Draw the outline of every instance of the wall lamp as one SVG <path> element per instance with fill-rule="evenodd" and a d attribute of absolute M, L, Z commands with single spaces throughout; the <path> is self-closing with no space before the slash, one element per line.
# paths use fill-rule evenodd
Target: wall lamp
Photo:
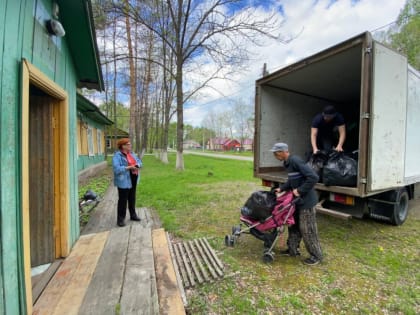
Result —
<path fill-rule="evenodd" d="M 62 25 L 58 20 L 59 10 L 58 4 L 54 2 L 52 6 L 52 14 L 53 18 L 52 18 L 46 22 L 46 26 L 49 33 L 50 34 L 58 37 L 62 37 L 65 36 L 65 31 Z"/>

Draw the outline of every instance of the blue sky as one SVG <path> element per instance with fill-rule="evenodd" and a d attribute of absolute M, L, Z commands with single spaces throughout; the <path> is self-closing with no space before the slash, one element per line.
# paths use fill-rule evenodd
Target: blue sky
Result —
<path fill-rule="evenodd" d="M 222 112 L 239 98 L 252 103 L 255 81 L 260 77 L 263 64 L 267 63 L 269 73 L 274 71 L 365 31 L 373 31 L 396 20 L 397 16 L 405 4 L 405 0 L 394 0 L 390 1 L 376 0 L 283 0 L 278 1 L 272 0 L 249 0 L 248 3 L 260 8 L 260 14 L 267 14 L 270 10 L 274 10 L 284 22 L 279 32 L 286 37 L 297 36 L 294 40 L 285 45 L 275 41 L 267 41 L 264 47 L 251 47 L 253 61 L 248 66 L 248 71 L 236 74 L 231 81 L 221 80 L 213 82 L 212 87 L 201 91 L 199 95 L 186 105 L 184 115 L 184 123 L 199 126 L 209 110 Z"/>
<path fill-rule="evenodd" d="M 246 67 L 246 71 L 238 72 L 231 76 L 229 80 L 220 80 L 212 81 L 210 88 L 203 89 L 184 106 L 184 123 L 195 126 L 201 126 L 203 119 L 208 115 L 209 111 L 218 112 L 224 112 L 236 103 L 240 101 L 252 107 L 256 80 L 261 77 L 264 62 L 269 72 L 273 72 L 288 65 L 363 32 L 375 30 L 396 20 L 400 11 L 404 6 L 406 0 L 262 0 L 245 0 L 239 5 L 225 9 L 232 14 L 239 12 L 245 5 L 250 5 L 256 8 L 259 15 L 263 16 L 274 12 L 283 23 L 277 32 L 285 38 L 295 38 L 287 45 L 275 40 L 267 40 L 264 46 L 256 46 L 248 45 L 251 61 Z M 205 72 L 211 73 L 215 69 L 210 60 L 201 59 L 198 68 L 184 77 L 185 88 L 191 87 L 191 80 L 203 79 L 198 73 Z M 119 94 L 119 102 L 129 105 L 129 94 L 127 89 L 120 89 Z M 104 96 L 96 94 L 93 98 L 94 103 L 102 103 Z"/>

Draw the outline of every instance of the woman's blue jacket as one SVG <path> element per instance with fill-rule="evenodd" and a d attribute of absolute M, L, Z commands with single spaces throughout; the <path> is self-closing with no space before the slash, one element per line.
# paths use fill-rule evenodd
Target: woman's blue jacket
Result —
<path fill-rule="evenodd" d="M 120 188 L 124 189 L 128 189 L 132 188 L 131 178 L 130 174 L 130 170 L 127 170 L 128 162 L 126 156 L 120 151 L 115 151 L 112 161 L 114 176 L 114 185 Z M 130 153 L 137 162 L 140 168 L 143 166 L 142 162 L 135 153 L 131 152 Z M 140 173 L 139 171 L 138 182 L 140 179 Z"/>

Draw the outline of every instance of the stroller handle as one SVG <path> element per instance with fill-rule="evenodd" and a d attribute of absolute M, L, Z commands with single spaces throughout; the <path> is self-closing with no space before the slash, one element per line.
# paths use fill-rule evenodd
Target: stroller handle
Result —
<path fill-rule="evenodd" d="M 296 197 L 298 198 L 294 198 L 291 203 L 293 205 L 294 205 L 298 202 L 301 201 L 302 198 L 300 197 Z"/>

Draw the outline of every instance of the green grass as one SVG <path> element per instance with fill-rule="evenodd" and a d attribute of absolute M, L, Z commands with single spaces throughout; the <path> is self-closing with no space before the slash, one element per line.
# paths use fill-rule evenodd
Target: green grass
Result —
<path fill-rule="evenodd" d="M 325 257 L 321 265 L 310 267 L 303 265 L 300 258 L 276 257 L 272 264 L 268 265 L 261 262 L 263 242 L 244 234 L 234 248 L 225 248 L 224 235 L 230 233 L 232 226 L 239 223 L 239 209 L 253 191 L 261 189 L 260 181 L 253 178 L 252 162 L 185 155 L 186 171 L 175 171 L 175 156 L 170 154 L 170 165 L 163 165 L 153 156 L 145 156 L 137 204 L 156 210 L 165 228 L 177 237 L 187 239 L 206 236 L 225 265 L 225 276 L 223 280 L 205 284 L 187 292 L 190 314 L 420 314 L 420 275 L 419 240 L 420 216 L 412 209 L 408 219 L 402 226 L 397 227 L 371 220 L 354 220 L 346 221 L 322 215 L 317 217 L 320 238 Z M 285 247 L 286 233 L 279 243 Z M 307 252 L 302 248 L 303 259 Z"/>
<path fill-rule="evenodd" d="M 78 195 L 79 201 L 87 191 L 91 190 L 95 193 L 101 198 L 103 197 L 110 184 L 111 178 L 111 168 L 107 168 L 95 177 L 91 178 L 85 182 L 79 184 Z M 84 211 L 79 212 L 79 222 L 81 228 L 87 224 L 89 220 L 92 213 L 91 208 L 97 204 L 93 204 L 88 206 L 83 209 Z"/>

